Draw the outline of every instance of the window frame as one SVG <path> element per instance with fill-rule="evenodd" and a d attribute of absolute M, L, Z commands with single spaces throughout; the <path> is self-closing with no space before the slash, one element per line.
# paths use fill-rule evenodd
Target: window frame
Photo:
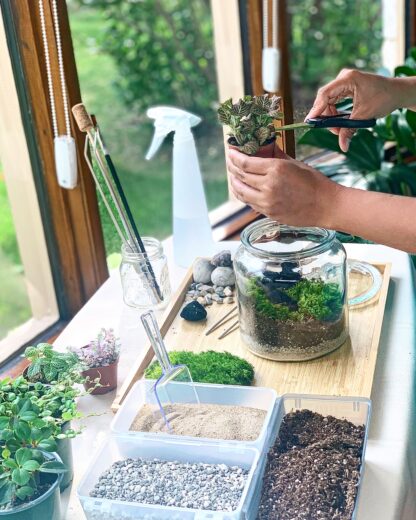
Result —
<path fill-rule="evenodd" d="M 91 176 L 82 153 L 85 138 L 71 121 L 73 135 L 77 144 L 79 185 L 73 190 L 64 190 L 58 186 L 55 173 L 52 126 L 45 70 L 45 62 L 38 11 L 38 3 L 30 0 L 2 0 L 2 14 L 20 108 L 22 121 L 36 189 L 59 312 L 59 320 L 51 328 L 47 328 L 36 338 L 30 338 L 21 345 L 0 352 L 0 363 L 24 346 L 40 337 L 50 336 L 65 325 L 95 292 L 108 277 L 105 251 L 94 182 Z M 79 102 L 81 98 L 69 25 L 66 1 L 58 1 L 58 7 L 69 102 L 71 106 Z M 51 1 L 44 3 L 48 38 L 55 38 L 51 12 Z M 54 84 L 59 85 L 59 76 L 56 55 L 51 51 L 52 73 Z M 58 113 L 58 126 L 63 131 L 64 127 L 63 114 Z M 60 89 L 56 87 L 57 105 L 61 107 Z"/>

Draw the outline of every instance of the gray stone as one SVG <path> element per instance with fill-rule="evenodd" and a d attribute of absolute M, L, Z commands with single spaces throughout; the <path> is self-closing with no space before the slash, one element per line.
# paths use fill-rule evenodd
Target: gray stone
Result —
<path fill-rule="evenodd" d="M 230 267 L 218 267 L 214 269 L 211 275 L 211 279 L 213 283 L 219 286 L 233 286 L 235 283 L 235 277 L 233 269 Z"/>
<path fill-rule="evenodd" d="M 193 278 L 195 283 L 199 284 L 208 284 L 211 280 L 211 274 L 215 268 L 210 262 L 209 260 L 203 258 L 199 258 L 194 262 L 193 269 Z M 197 285 L 197 289 L 201 289 L 202 285 L 200 287 Z"/>
<path fill-rule="evenodd" d="M 233 295 L 233 291 L 229 286 L 224 289 L 224 295 L 227 296 L 231 296 Z"/>
<path fill-rule="evenodd" d="M 214 266 L 219 267 L 231 267 L 232 265 L 231 253 L 230 250 L 223 250 L 212 257 L 211 262 Z"/>
<path fill-rule="evenodd" d="M 232 297 L 228 297 L 224 298 L 224 303 L 225 303 L 229 304 L 234 303 L 234 298 Z"/>

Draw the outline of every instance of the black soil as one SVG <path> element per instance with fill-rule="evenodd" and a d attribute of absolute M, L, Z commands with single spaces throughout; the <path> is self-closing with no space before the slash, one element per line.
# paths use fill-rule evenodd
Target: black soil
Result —
<path fill-rule="evenodd" d="M 288 413 L 283 421 L 275 444 L 269 453 L 263 484 L 261 503 L 257 520 L 351 520 L 354 509 L 357 493 L 364 435 L 364 426 L 357 426 L 345 420 L 341 420 L 330 416 L 326 417 L 307 410 Z"/>

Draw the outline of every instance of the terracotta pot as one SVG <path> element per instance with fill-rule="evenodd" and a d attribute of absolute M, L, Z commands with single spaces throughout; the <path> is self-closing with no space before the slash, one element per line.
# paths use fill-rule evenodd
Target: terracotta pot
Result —
<path fill-rule="evenodd" d="M 267 158 L 272 158 L 274 157 L 275 145 L 275 139 L 272 140 L 272 141 L 265 145 L 261 146 L 254 156 L 254 157 Z M 230 149 L 234 149 L 238 150 L 238 147 L 234 145 L 230 142 L 231 138 L 228 141 L 228 145 Z"/>
<path fill-rule="evenodd" d="M 113 390 L 117 387 L 117 378 L 118 360 L 111 364 L 106 366 L 93 368 L 86 370 L 82 372 L 82 376 L 86 378 L 88 377 L 90 381 L 84 383 L 85 390 L 89 390 L 95 386 L 94 380 L 99 379 L 100 386 L 99 386 L 90 392 L 94 395 L 98 395 L 105 394 Z"/>

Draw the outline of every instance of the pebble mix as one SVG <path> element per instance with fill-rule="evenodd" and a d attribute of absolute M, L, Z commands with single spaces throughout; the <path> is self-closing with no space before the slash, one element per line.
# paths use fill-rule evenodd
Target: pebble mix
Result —
<path fill-rule="evenodd" d="M 222 287 L 224 286 L 211 285 L 199 283 L 192 283 L 189 287 L 185 298 L 185 302 L 196 301 L 205 307 L 214 304 L 229 304 L 234 303 L 234 289 L 230 286 Z"/>
<path fill-rule="evenodd" d="M 129 458 L 125 460 L 115 462 L 108 470 L 101 475 L 90 496 L 94 497 L 142 503 L 147 504 L 230 512 L 236 509 L 241 498 L 247 479 L 248 471 L 236 466 L 228 466 L 224 464 L 184 463 L 176 461 L 162 461 L 158 459 L 149 460 Z"/>

